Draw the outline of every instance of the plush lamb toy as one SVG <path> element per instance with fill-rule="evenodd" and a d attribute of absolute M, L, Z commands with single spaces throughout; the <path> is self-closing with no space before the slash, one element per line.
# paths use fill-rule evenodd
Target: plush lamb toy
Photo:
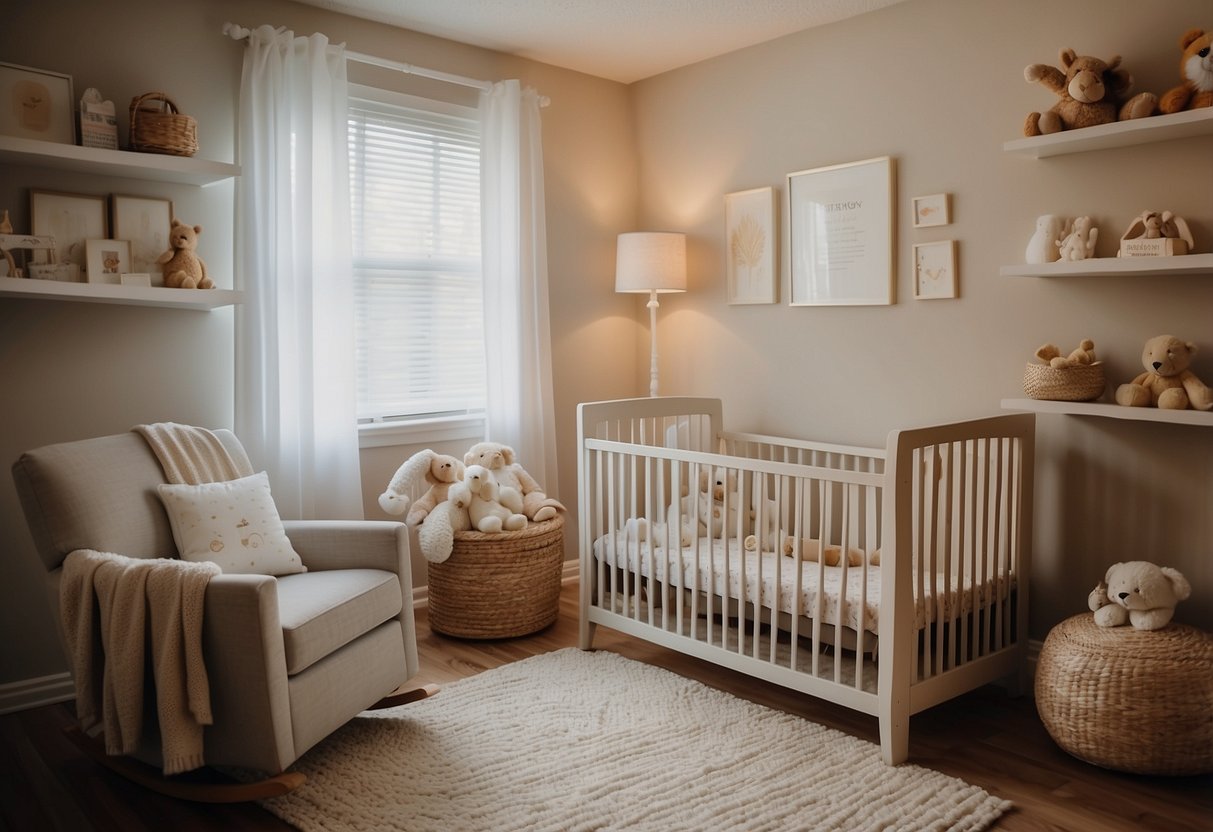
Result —
<path fill-rule="evenodd" d="M 525 529 L 528 523 L 525 515 L 513 511 L 501 502 L 501 494 L 502 490 L 491 470 L 481 465 L 471 464 L 466 467 L 464 482 L 472 494 L 468 511 L 473 528 L 481 532 L 492 533 Z"/>
<path fill-rule="evenodd" d="M 1024 77 L 1029 82 L 1038 82 L 1056 94 L 1059 99 L 1046 113 L 1032 112 L 1025 120 L 1024 135 L 1028 137 L 1153 115 L 1158 98 L 1150 93 L 1141 93 L 1122 104 L 1118 103 L 1132 85 L 1132 75 L 1119 68 L 1121 58 L 1117 55 L 1107 62 L 1089 56 L 1078 56 L 1073 49 L 1063 49 L 1059 56 L 1061 69 L 1043 64 L 1032 64 L 1025 68 Z"/>
<path fill-rule="evenodd" d="M 474 445 L 465 453 L 464 460 L 466 465 L 478 464 L 490 470 L 503 491 L 501 502 L 535 523 L 554 518 L 558 511 L 566 511 L 562 503 L 546 495 L 540 485 L 516 460 L 516 452 L 509 446 L 494 442 L 481 442 Z M 516 490 L 522 499 L 521 507 L 512 506 L 508 489 Z"/>
<path fill-rule="evenodd" d="M 1178 42 L 1182 53 L 1180 65 L 1182 84 L 1164 93 L 1159 102 L 1159 110 L 1165 114 L 1213 106 L 1213 31 L 1207 33 L 1197 28 L 1187 30 Z"/>
<path fill-rule="evenodd" d="M 451 484 L 447 492 L 447 498 L 426 515 L 418 530 L 418 542 L 423 555 L 428 562 L 441 563 L 448 559 L 453 549 L 454 536 L 456 532 L 470 530 L 472 526 L 469 513 L 472 495 L 470 490 L 462 481 Z"/>
<path fill-rule="evenodd" d="M 464 473 L 464 466 L 456 457 L 438 454 L 429 448 L 413 455 L 399 467 L 386 489 L 377 499 L 381 509 L 388 514 L 397 516 L 409 509 L 405 521 L 408 525 L 417 525 L 439 504 L 448 498 L 448 491 L 451 485 L 462 480 Z M 410 496 L 423 480 L 431 485 L 424 495 L 410 505 Z"/>
<path fill-rule="evenodd" d="M 1162 409 L 1192 409 L 1206 411 L 1213 410 L 1213 391 L 1188 369 L 1197 351 L 1197 346 L 1192 342 L 1185 342 L 1171 335 L 1160 335 L 1148 340 L 1143 350 L 1142 361 L 1146 370 L 1129 383 L 1120 385 L 1116 392 L 1116 402 L 1121 406 L 1142 407 L 1154 406 Z"/>
<path fill-rule="evenodd" d="M 1115 627 L 1130 623 L 1137 630 L 1156 630 L 1166 626 L 1171 620 L 1178 602 L 1187 599 L 1191 593 L 1190 584 L 1181 573 L 1171 567 L 1160 567 L 1144 560 L 1113 564 L 1108 570 L 1104 578 L 1088 596 L 1088 606 L 1094 613 L 1095 624 L 1102 627 Z"/>
<path fill-rule="evenodd" d="M 208 276 L 205 263 L 196 253 L 197 237 L 202 231 L 202 225 L 189 226 L 174 219 L 169 236 L 170 249 L 157 258 L 156 263 L 161 265 L 165 284 L 169 288 L 191 288 L 206 289 L 213 288 L 215 284 Z"/>

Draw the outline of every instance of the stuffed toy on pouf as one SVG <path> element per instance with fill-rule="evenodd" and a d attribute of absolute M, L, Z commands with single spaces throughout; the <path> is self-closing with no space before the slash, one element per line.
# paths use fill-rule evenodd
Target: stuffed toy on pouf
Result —
<path fill-rule="evenodd" d="M 491 533 L 522 530 L 526 528 L 528 521 L 525 515 L 517 512 L 502 499 L 502 493 L 507 491 L 497 481 L 492 471 L 481 465 L 471 464 L 466 467 L 464 483 L 471 493 L 471 499 L 468 511 L 472 526 L 480 532 Z"/>
<path fill-rule="evenodd" d="M 1073 49 L 1065 49 L 1059 54 L 1061 69 L 1044 64 L 1032 64 L 1025 68 L 1024 77 L 1029 82 L 1038 82 L 1060 98 L 1050 110 L 1043 113 L 1035 112 L 1029 114 L 1024 125 L 1024 135 L 1029 137 L 1153 115 L 1157 105 L 1157 97 L 1150 93 L 1141 93 L 1120 103 L 1132 85 L 1132 75 L 1119 67 L 1121 58 L 1117 55 L 1107 62 L 1088 56 L 1078 56 Z"/>
<path fill-rule="evenodd" d="M 1093 589 L 1088 598 L 1088 606 L 1094 613 L 1095 623 L 1101 627 L 1113 627 L 1131 624 L 1136 630 L 1156 630 L 1166 626 L 1172 619 L 1176 605 L 1191 595 L 1191 585 L 1181 573 L 1171 567 L 1160 567 L 1144 560 L 1113 564 L 1107 571 L 1104 580 Z"/>
<path fill-rule="evenodd" d="M 512 447 L 499 443 L 486 441 L 475 444 L 465 453 L 464 463 L 469 466 L 474 464 L 483 466 L 492 472 L 497 483 L 503 490 L 510 489 L 516 490 L 522 496 L 522 507 L 512 507 L 531 521 L 540 522 L 555 517 L 558 511 L 565 511 L 564 505 L 557 500 L 546 495 L 542 487 L 516 460 L 516 454 Z M 509 505 L 508 498 L 503 496 L 502 502 Z"/>
<path fill-rule="evenodd" d="M 1146 370 L 1128 383 L 1120 385 L 1115 396 L 1117 404 L 1124 406 L 1182 410 L 1189 408 L 1202 411 L 1213 410 L 1213 391 L 1188 369 L 1197 351 L 1197 346 L 1192 342 L 1185 342 L 1171 335 L 1161 335 L 1147 340 L 1142 355 L 1142 362 Z"/>
<path fill-rule="evenodd" d="M 408 525 L 419 525 L 433 509 L 448 498 L 448 491 L 452 485 L 462 481 L 465 467 L 456 457 L 436 453 L 429 448 L 413 455 L 400 466 L 378 500 L 381 509 L 388 514 L 397 516 L 408 511 L 405 521 Z M 410 503 L 410 497 L 423 481 L 430 484 L 429 490 L 414 502 Z"/>
<path fill-rule="evenodd" d="M 1168 91 L 1159 99 L 1159 111 L 1165 114 L 1213 106 L 1213 33 L 1194 28 L 1184 33 L 1179 42 L 1181 51 L 1180 72 L 1184 83 Z"/>
<path fill-rule="evenodd" d="M 436 506 L 425 516 L 418 529 L 418 539 L 420 550 L 427 561 L 434 563 L 442 563 L 452 555 L 455 532 L 471 530 L 472 526 L 469 513 L 472 495 L 466 484 L 461 481 L 451 484 L 447 492 L 447 498 Z"/>

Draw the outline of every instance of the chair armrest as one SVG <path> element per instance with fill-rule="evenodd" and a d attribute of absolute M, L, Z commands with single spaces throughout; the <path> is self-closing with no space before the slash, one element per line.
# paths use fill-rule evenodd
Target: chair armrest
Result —
<path fill-rule="evenodd" d="M 411 577 L 407 528 L 404 524 L 393 521 L 284 521 L 284 528 L 292 545 L 309 571 L 358 568 L 382 569 L 400 575 L 411 592 Z"/>

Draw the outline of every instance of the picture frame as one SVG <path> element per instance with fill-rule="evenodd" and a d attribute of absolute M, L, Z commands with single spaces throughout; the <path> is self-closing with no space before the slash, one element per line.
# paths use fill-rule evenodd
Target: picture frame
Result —
<path fill-rule="evenodd" d="M 131 272 L 152 274 L 154 285 L 162 285 L 161 267 L 156 263 L 157 258 L 169 249 L 169 235 L 174 215 L 172 200 L 157 197 L 115 194 L 110 197 L 112 238 L 130 242 Z"/>
<path fill-rule="evenodd" d="M 72 76 L 47 70 L 0 62 L 0 134 L 23 138 L 70 144 L 75 144 L 75 105 Z"/>
<path fill-rule="evenodd" d="M 107 201 L 105 196 L 69 193 L 30 189 L 30 210 L 31 232 L 36 235 L 49 235 L 55 237 L 57 263 L 74 263 L 82 268 L 86 265 L 84 241 L 88 239 L 106 239 L 110 237 L 107 213 Z"/>
<path fill-rule="evenodd" d="M 120 284 L 122 275 L 131 271 L 130 241 L 110 239 L 88 239 L 86 242 L 87 282 L 93 284 Z"/>
<path fill-rule="evenodd" d="M 778 296 L 777 193 L 775 188 L 768 186 L 730 193 L 725 195 L 725 234 L 727 302 L 731 305 L 772 304 L 777 302 Z"/>
<path fill-rule="evenodd" d="M 919 300 L 948 299 L 957 297 L 956 240 L 946 240 L 913 245 L 913 263 L 914 297 Z"/>
<path fill-rule="evenodd" d="M 894 160 L 888 156 L 822 167 L 787 174 L 790 272 L 789 306 L 850 305 L 890 305 L 895 302 L 894 217 Z"/>
<path fill-rule="evenodd" d="M 913 217 L 913 227 L 918 228 L 944 226 L 951 224 L 950 209 L 950 193 L 940 193 L 924 196 L 914 197 L 912 201 Z"/>

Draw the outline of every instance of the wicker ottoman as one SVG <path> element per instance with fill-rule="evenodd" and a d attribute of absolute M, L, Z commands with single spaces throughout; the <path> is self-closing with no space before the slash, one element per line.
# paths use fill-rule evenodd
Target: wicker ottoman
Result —
<path fill-rule="evenodd" d="M 525 530 L 490 534 L 471 531 L 456 533 L 451 555 L 445 562 L 428 564 L 428 592 L 429 622 L 432 629 L 442 634 L 472 639 L 490 639 L 514 637 L 536 632 L 552 623 L 557 617 L 563 565 L 563 516 L 530 525 Z"/>
<path fill-rule="evenodd" d="M 1131 627 L 1099 628 L 1090 612 L 1063 621 L 1050 632 L 1040 653 L 1035 682 L 1036 709 L 1049 733 L 1061 748 L 1074 756 L 1101 767 L 1140 774 L 1185 775 L 1213 772 L 1213 636 L 1178 622 L 1158 631 L 1138 631 Z"/>

